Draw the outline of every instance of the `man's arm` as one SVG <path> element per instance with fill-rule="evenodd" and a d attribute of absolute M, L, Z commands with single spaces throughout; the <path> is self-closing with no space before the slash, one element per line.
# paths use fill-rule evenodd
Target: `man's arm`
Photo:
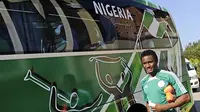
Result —
<path fill-rule="evenodd" d="M 151 110 L 153 110 L 157 112 L 158 112 L 166 110 L 173 108 L 179 107 L 186 103 L 188 103 L 190 100 L 191 99 L 189 94 L 187 93 L 185 94 L 184 94 L 179 97 L 174 101 L 176 102 L 172 102 L 167 104 L 159 105 L 161 104 L 156 104 L 156 106 L 151 108 L 153 109 Z"/>
<path fill-rule="evenodd" d="M 182 106 L 183 104 L 188 103 L 191 99 L 189 94 L 187 93 L 185 94 L 184 94 L 179 97 L 175 100 L 176 101 L 168 104 L 167 104 L 170 108 L 174 108 Z"/>

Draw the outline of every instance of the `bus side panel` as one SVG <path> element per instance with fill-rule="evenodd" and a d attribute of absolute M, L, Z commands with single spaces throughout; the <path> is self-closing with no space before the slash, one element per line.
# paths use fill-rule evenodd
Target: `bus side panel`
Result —
<path fill-rule="evenodd" d="M 39 112 L 57 111 L 65 109 L 65 108 L 71 110 L 75 109 L 89 111 L 94 110 L 98 105 L 103 105 L 107 102 L 110 102 L 130 95 L 129 100 L 124 100 L 127 102 L 134 99 L 133 93 L 134 88 L 139 80 L 133 80 L 138 78 L 141 74 L 135 74 L 141 72 L 132 73 L 132 69 L 136 69 L 132 67 L 135 55 L 132 55 L 132 53 L 126 53 L 124 54 L 101 55 L 89 56 L 71 56 L 65 57 L 45 58 L 29 59 L 7 60 L 1 60 L 0 67 L 1 65 L 0 75 L 1 73 L 0 83 L 2 86 L 0 87 L 1 91 L 0 100 L 1 98 L 1 110 L 10 112 L 11 111 L 16 111 L 16 110 L 21 112 L 26 111 L 33 112 L 38 111 Z M 120 101 L 119 103 L 115 103 L 120 110 L 124 108 Z M 135 81 L 134 85 L 132 85 L 131 81 Z M 139 66 L 141 69 L 141 63 Z M 109 108 L 108 109 L 113 107 L 108 106 Z M 104 107 L 106 111 L 107 107 Z M 129 58 L 132 56 L 134 58 Z M 12 108 L 8 107 L 12 106 Z"/>
<path fill-rule="evenodd" d="M 44 58 L 26 59 L 10 60 L 1 60 L 0 67 L 1 67 L 0 72 L 1 76 L 0 81 L 1 88 L 1 93 L 0 97 L 1 101 L 1 111 L 12 111 L 17 110 L 21 112 L 27 111 L 32 112 L 39 111 L 43 112 L 64 110 L 79 111 L 91 111 L 96 109 L 96 107 L 102 106 L 101 111 L 116 111 L 127 110 L 129 106 L 135 103 L 135 100 L 138 103 L 144 103 L 141 98 L 142 98 L 140 83 L 139 83 L 141 79 L 146 75 L 142 67 L 140 60 L 140 52 L 134 52 L 132 53 L 109 54 L 78 56 L 68 56 L 64 57 Z M 182 82 L 188 82 L 187 75 L 184 75 Z M 191 93 L 191 89 L 188 83 L 185 86 L 187 90 Z M 156 50 L 157 55 L 161 54 L 161 50 Z M 189 108 L 192 102 L 181 111 L 183 111 L 187 108 Z M 114 104 L 110 105 L 109 102 L 113 102 Z M 163 57 L 161 55 L 160 59 L 161 61 Z M 139 92 L 141 94 L 136 94 Z M 12 106 L 12 108 L 8 107 Z"/>

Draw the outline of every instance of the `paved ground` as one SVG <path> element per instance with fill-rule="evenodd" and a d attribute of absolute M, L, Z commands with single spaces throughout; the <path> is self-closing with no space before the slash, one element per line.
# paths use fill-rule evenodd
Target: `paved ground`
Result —
<path fill-rule="evenodd" d="M 200 112 L 200 101 L 195 101 L 194 107 L 192 108 L 191 112 Z"/>
<path fill-rule="evenodd" d="M 192 112 L 200 112 L 200 88 L 198 89 L 197 90 L 197 91 L 193 93 L 193 97 L 195 102 L 194 106 L 191 111 Z"/>

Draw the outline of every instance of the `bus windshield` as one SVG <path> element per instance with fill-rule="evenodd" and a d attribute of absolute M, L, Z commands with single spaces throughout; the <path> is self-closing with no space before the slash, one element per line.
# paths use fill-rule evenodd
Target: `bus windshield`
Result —
<path fill-rule="evenodd" d="M 185 64 L 187 65 L 188 72 L 190 70 L 194 70 L 196 68 L 190 63 Z"/>

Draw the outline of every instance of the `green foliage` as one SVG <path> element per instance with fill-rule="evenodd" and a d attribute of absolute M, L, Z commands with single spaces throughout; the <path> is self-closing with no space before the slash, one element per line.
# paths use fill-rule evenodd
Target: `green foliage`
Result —
<path fill-rule="evenodd" d="M 197 67 L 197 72 L 200 78 L 200 40 L 199 40 L 196 42 L 190 43 L 187 45 L 185 50 L 184 51 L 184 57 L 185 57 L 190 60 L 193 65 Z"/>

